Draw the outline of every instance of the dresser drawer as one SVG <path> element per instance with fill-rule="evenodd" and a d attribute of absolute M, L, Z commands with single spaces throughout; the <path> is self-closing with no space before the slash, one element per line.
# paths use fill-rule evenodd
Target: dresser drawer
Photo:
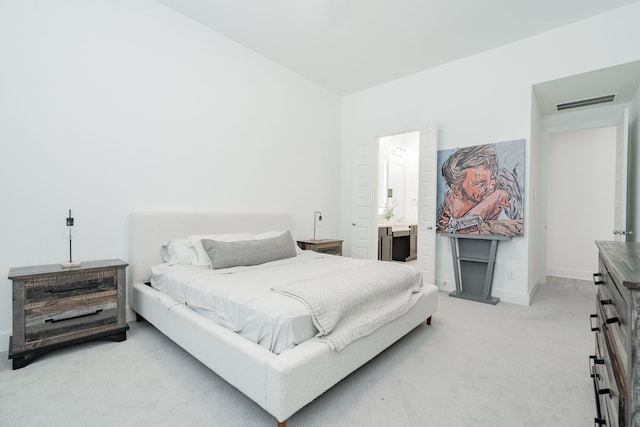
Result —
<path fill-rule="evenodd" d="M 598 300 L 597 305 L 599 313 L 601 317 L 601 323 L 605 324 L 610 336 L 609 337 L 612 344 L 612 351 L 617 355 L 621 368 L 625 374 L 629 372 L 628 362 L 627 343 L 629 339 L 628 309 L 626 300 L 623 295 L 624 290 L 620 290 L 606 269 L 601 262 L 601 277 L 602 283 L 598 288 Z"/>
<path fill-rule="evenodd" d="M 601 305 L 605 305 L 610 312 L 610 315 L 620 318 L 620 323 L 626 327 L 628 324 L 628 302 L 626 297 L 629 293 L 625 289 L 621 289 L 615 282 L 602 262 L 600 262 L 600 269 L 599 278 L 602 283 L 599 289 L 603 294 L 603 301 L 601 301 Z M 625 339 L 629 338 L 625 331 Z"/>
<path fill-rule="evenodd" d="M 603 387 L 600 390 L 600 401 L 610 421 L 607 425 L 620 426 L 625 426 L 624 421 L 626 394 L 626 386 L 623 377 L 620 376 L 620 365 L 618 355 L 612 352 L 611 342 L 610 339 L 611 335 L 606 326 L 607 325 L 603 325 L 602 332 L 597 334 L 597 340 L 601 353 L 601 359 L 604 363 L 600 365 L 599 373 L 603 379 L 602 383 Z"/>
<path fill-rule="evenodd" d="M 601 332 L 597 330 L 595 344 L 595 354 L 590 357 L 591 367 L 591 375 L 593 379 L 595 398 L 597 409 L 597 415 L 596 419 L 599 424 L 609 426 L 613 424 L 610 421 L 610 412 L 611 388 L 610 383 L 611 378 L 606 367 L 607 361 L 603 353 L 604 345 Z"/>
<path fill-rule="evenodd" d="M 595 424 L 617 427 L 640 427 L 640 386 L 638 382 L 640 367 L 640 330 L 638 319 L 640 312 L 640 243 L 626 242 L 596 241 L 599 252 L 599 272 L 593 275 L 597 290 L 596 313 L 591 316 L 592 330 L 596 331 L 596 355 L 591 369 L 599 412 Z"/>

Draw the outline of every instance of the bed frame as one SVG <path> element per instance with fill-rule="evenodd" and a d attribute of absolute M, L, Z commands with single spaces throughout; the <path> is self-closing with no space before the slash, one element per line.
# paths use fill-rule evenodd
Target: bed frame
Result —
<path fill-rule="evenodd" d="M 277 355 L 223 327 L 182 305 L 175 305 L 168 309 L 167 297 L 145 284 L 150 279 L 150 265 L 161 263 L 160 248 L 168 239 L 197 234 L 248 232 L 255 233 L 273 230 L 291 230 L 291 218 L 287 215 L 196 213 L 139 212 L 129 215 L 129 245 L 128 298 L 131 309 L 192 355 L 275 417 L 279 426 L 285 426 L 288 418 L 420 324 L 431 319 L 437 308 L 437 287 L 425 284 L 425 293 L 408 313 L 371 334 L 352 343 L 340 352 L 333 351 L 325 344 L 312 339 Z"/>

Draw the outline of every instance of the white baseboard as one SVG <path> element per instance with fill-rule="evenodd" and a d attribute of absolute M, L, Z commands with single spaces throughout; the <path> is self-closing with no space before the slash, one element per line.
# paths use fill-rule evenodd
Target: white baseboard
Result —
<path fill-rule="evenodd" d="M 580 279 L 564 277 L 561 277 L 549 275 L 546 279 L 547 286 L 553 286 L 567 288 L 586 290 L 595 290 L 592 277 L 587 279 Z"/>
<path fill-rule="evenodd" d="M 540 285 L 538 280 L 537 279 L 529 289 L 528 292 L 528 297 L 529 303 L 526 305 L 531 305 L 532 302 L 541 284 Z"/>
<path fill-rule="evenodd" d="M 435 285 L 441 290 L 439 291 L 447 292 L 451 292 L 455 290 L 455 280 L 451 279 L 452 280 L 440 280 L 436 279 L 435 281 Z"/>
<path fill-rule="evenodd" d="M 522 305 L 530 305 L 530 294 L 525 294 L 516 292 L 497 289 L 493 288 L 491 294 L 492 296 L 499 297 L 501 301 Z M 440 280 L 436 279 L 435 282 L 436 286 L 443 292 L 451 292 L 456 290 L 455 284 L 455 280 Z"/>
<path fill-rule="evenodd" d="M 6 331 L 8 332 L 0 333 L 0 353 L 4 352 L 8 352 L 9 348 L 9 340 L 11 335 L 11 331 Z"/>
<path fill-rule="evenodd" d="M 499 297 L 501 302 L 506 302 L 526 306 L 530 305 L 530 294 L 510 291 L 499 289 L 494 288 L 492 291 L 492 296 Z"/>
<path fill-rule="evenodd" d="M 593 274 L 595 272 L 590 272 L 569 270 L 563 269 L 547 268 L 546 276 L 551 276 L 563 278 L 582 280 L 592 280 Z"/>

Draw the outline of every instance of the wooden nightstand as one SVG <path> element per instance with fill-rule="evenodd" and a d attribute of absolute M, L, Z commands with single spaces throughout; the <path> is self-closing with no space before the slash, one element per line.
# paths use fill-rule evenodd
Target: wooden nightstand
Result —
<path fill-rule="evenodd" d="M 128 264 L 118 259 L 82 262 L 81 266 L 76 268 L 63 268 L 58 264 L 13 268 L 9 272 L 9 278 L 13 283 L 13 333 L 9 345 L 9 359 L 13 359 L 13 369 L 18 369 L 27 365 L 32 357 L 55 348 L 96 338 L 109 337 L 116 341 L 125 341 L 127 327 L 125 315 L 125 303 L 126 283 L 125 270 Z"/>
<path fill-rule="evenodd" d="M 297 243 L 300 248 L 304 250 L 311 250 L 316 252 L 329 254 L 336 255 L 342 255 L 342 244 L 343 240 L 327 239 L 311 239 L 309 240 L 298 240 Z"/>

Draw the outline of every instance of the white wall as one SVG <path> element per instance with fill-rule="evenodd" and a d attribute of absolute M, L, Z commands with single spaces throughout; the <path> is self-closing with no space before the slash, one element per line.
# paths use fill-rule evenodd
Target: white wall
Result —
<path fill-rule="evenodd" d="M 63 237 L 67 209 L 72 208 L 79 234 L 74 245 L 75 259 L 127 258 L 127 216 L 133 210 L 170 210 L 280 212 L 292 214 L 294 237 L 307 238 L 313 234 L 313 211 L 323 211 L 322 236 L 338 236 L 339 202 L 339 178 L 334 171 L 339 163 L 340 98 L 274 63 L 151 0 L 129 2 L 104 0 L 0 1 L 0 186 L 2 243 L 0 247 L 0 271 L 7 273 L 10 267 L 64 262 L 69 247 Z M 11 286 L 6 277 L 0 284 L 0 351 L 6 350 L 11 327 Z"/>
<path fill-rule="evenodd" d="M 631 236 L 626 236 L 629 241 L 640 242 L 640 173 L 638 169 L 640 166 L 640 88 L 639 88 L 631 104 L 630 111 L 629 155 L 630 163 L 628 170 L 629 177 L 628 198 L 628 220 L 629 228 L 632 232 Z"/>
<path fill-rule="evenodd" d="M 342 176 L 343 202 L 351 191 L 350 163 L 353 156 L 350 149 L 362 143 L 373 143 L 369 136 L 385 129 L 396 129 L 430 121 L 438 121 L 439 149 L 527 138 L 526 215 L 525 236 L 500 243 L 492 293 L 505 301 L 528 304 L 539 275 L 539 268 L 529 272 L 529 264 L 539 265 L 540 245 L 537 236 L 532 237 L 532 217 L 536 229 L 535 214 L 540 209 L 532 199 L 532 175 L 539 166 L 531 163 L 532 158 L 540 158 L 539 153 L 531 147 L 532 127 L 532 85 L 542 82 L 640 59 L 640 27 L 636 24 L 640 14 L 640 3 L 625 7 L 509 45 L 482 53 L 345 97 L 343 103 L 343 155 Z M 451 288 L 453 272 L 448 240 L 437 238 L 436 283 Z M 348 227 L 352 222 L 350 207 L 346 202 L 343 206 L 341 226 Z M 509 270 L 515 273 L 514 280 L 507 279 Z M 534 185 L 538 185 L 542 178 L 533 176 Z M 343 235 L 348 236 L 348 230 L 343 227 Z"/>
<path fill-rule="evenodd" d="M 536 293 L 537 284 L 546 284 L 545 267 L 546 234 L 534 231 L 544 228 L 543 221 L 546 210 L 546 199 L 542 190 L 546 187 L 546 173 L 543 168 L 546 163 L 546 145 L 544 141 L 543 127 L 542 125 L 543 119 L 535 92 L 532 87 L 531 96 L 531 130 L 529 146 L 530 147 L 528 165 L 528 190 L 530 194 L 528 201 L 528 217 L 526 221 L 526 227 L 534 232 L 527 233 L 528 243 L 527 276 L 528 280 L 527 291 L 530 301 Z"/>
<path fill-rule="evenodd" d="M 612 126 L 554 133 L 550 137 L 548 149 L 547 228 L 547 247 L 546 254 L 547 274 L 553 276 L 589 280 L 596 269 L 598 253 L 594 241 L 611 239 L 614 221 L 616 145 L 616 128 Z"/>

